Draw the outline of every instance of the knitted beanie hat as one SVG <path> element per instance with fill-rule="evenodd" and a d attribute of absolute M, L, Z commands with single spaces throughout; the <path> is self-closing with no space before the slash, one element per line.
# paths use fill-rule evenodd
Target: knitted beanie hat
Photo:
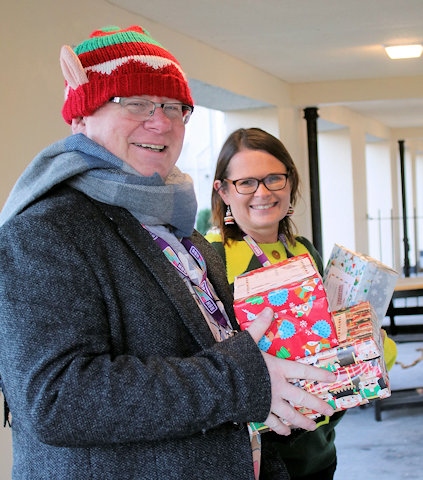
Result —
<path fill-rule="evenodd" d="M 187 79 L 178 61 L 145 30 L 139 26 L 131 26 L 125 29 L 114 26 L 110 26 L 93 32 L 88 39 L 84 41 L 73 49 L 69 46 L 61 47 L 60 62 L 65 81 L 65 99 L 62 111 L 63 117 L 67 123 L 71 124 L 73 118 L 90 115 L 114 96 L 126 97 L 140 95 L 160 96 L 178 100 L 189 105 L 193 104 Z"/>

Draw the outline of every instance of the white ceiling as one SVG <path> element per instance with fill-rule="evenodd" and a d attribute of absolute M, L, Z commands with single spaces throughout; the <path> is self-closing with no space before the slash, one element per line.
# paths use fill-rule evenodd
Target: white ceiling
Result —
<path fill-rule="evenodd" d="M 377 79 L 381 82 L 389 78 L 406 81 L 411 78 L 422 77 L 421 94 L 399 99 L 394 97 L 375 101 L 342 102 L 338 103 L 376 119 L 392 128 L 423 127 L 423 58 L 391 61 L 385 54 L 382 45 L 423 43 L 423 0 L 150 0 L 108 0 L 112 3 L 195 39 L 242 60 L 289 83 L 323 82 L 345 80 Z"/>

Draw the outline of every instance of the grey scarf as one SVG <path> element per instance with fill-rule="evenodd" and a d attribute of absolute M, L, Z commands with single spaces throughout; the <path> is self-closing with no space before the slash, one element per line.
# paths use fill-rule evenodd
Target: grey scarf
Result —
<path fill-rule="evenodd" d="M 102 147 L 82 134 L 75 134 L 53 144 L 37 155 L 23 173 L 12 190 L 0 216 L 0 226 L 22 211 L 32 202 L 60 183 L 65 182 L 74 188 L 97 200 L 112 205 L 123 207 L 133 214 L 140 222 L 149 225 L 167 225 L 180 237 L 191 236 L 194 226 L 197 204 L 191 178 L 175 167 L 165 181 L 157 174 L 150 177 L 143 177 L 131 167 Z"/>

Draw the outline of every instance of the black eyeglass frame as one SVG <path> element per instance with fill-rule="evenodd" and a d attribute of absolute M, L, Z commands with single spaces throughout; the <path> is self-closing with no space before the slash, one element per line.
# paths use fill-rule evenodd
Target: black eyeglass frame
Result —
<path fill-rule="evenodd" d="M 237 192 L 242 195 L 249 195 L 253 194 L 257 191 L 260 184 L 262 184 L 270 191 L 276 191 L 283 190 L 286 186 L 288 181 L 289 175 L 288 173 L 271 173 L 260 179 L 252 177 L 241 178 L 236 180 L 225 178 L 223 181 L 233 184 Z M 270 188 L 266 183 L 266 179 L 273 176 L 281 176 L 285 177 L 285 182 L 282 187 L 274 188 Z M 238 189 L 239 185 L 236 184 L 241 181 L 245 181 L 247 180 L 253 180 L 257 182 L 257 184 L 254 190 L 250 192 L 240 192 Z"/>

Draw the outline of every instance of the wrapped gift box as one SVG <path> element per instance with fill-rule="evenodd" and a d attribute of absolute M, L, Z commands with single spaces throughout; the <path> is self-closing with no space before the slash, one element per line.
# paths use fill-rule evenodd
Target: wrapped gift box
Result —
<path fill-rule="evenodd" d="M 330 403 L 336 411 L 344 410 L 369 403 L 369 401 L 376 399 L 382 399 L 390 396 L 390 390 L 383 361 L 379 358 L 366 361 L 362 361 L 336 369 L 337 381 L 329 386 L 321 384 L 312 384 L 303 382 L 296 382 L 297 386 L 301 386 L 308 392 L 316 395 Z M 302 407 L 298 407 L 298 411 L 311 418 L 318 418 L 320 415 L 308 409 Z"/>
<path fill-rule="evenodd" d="M 338 345 L 337 337 L 322 280 L 308 254 L 304 254 L 289 259 L 277 264 L 255 270 L 235 278 L 234 287 L 234 308 L 236 317 L 241 329 L 245 329 L 266 306 L 271 307 L 275 313 L 275 317 L 271 325 L 259 343 L 259 348 L 273 355 L 294 360 Z"/>
<path fill-rule="evenodd" d="M 365 404 L 372 400 L 390 397 L 389 379 L 383 356 L 383 342 L 380 332 L 378 319 L 369 302 L 363 302 L 352 307 L 333 313 L 334 321 L 338 335 L 339 346 L 298 360 L 298 361 L 334 371 L 337 376 L 336 382 L 329 384 L 299 380 L 292 382 L 329 402 L 337 411 Z M 302 413 L 314 418 L 320 415 L 303 408 L 297 408 Z"/>
<path fill-rule="evenodd" d="M 399 275 L 400 274 L 379 261 L 366 255 L 349 250 L 343 246 L 335 244 L 324 272 L 323 279 L 331 311 L 337 311 L 364 301 L 369 301 L 376 313 L 380 326 L 385 316 Z"/>

